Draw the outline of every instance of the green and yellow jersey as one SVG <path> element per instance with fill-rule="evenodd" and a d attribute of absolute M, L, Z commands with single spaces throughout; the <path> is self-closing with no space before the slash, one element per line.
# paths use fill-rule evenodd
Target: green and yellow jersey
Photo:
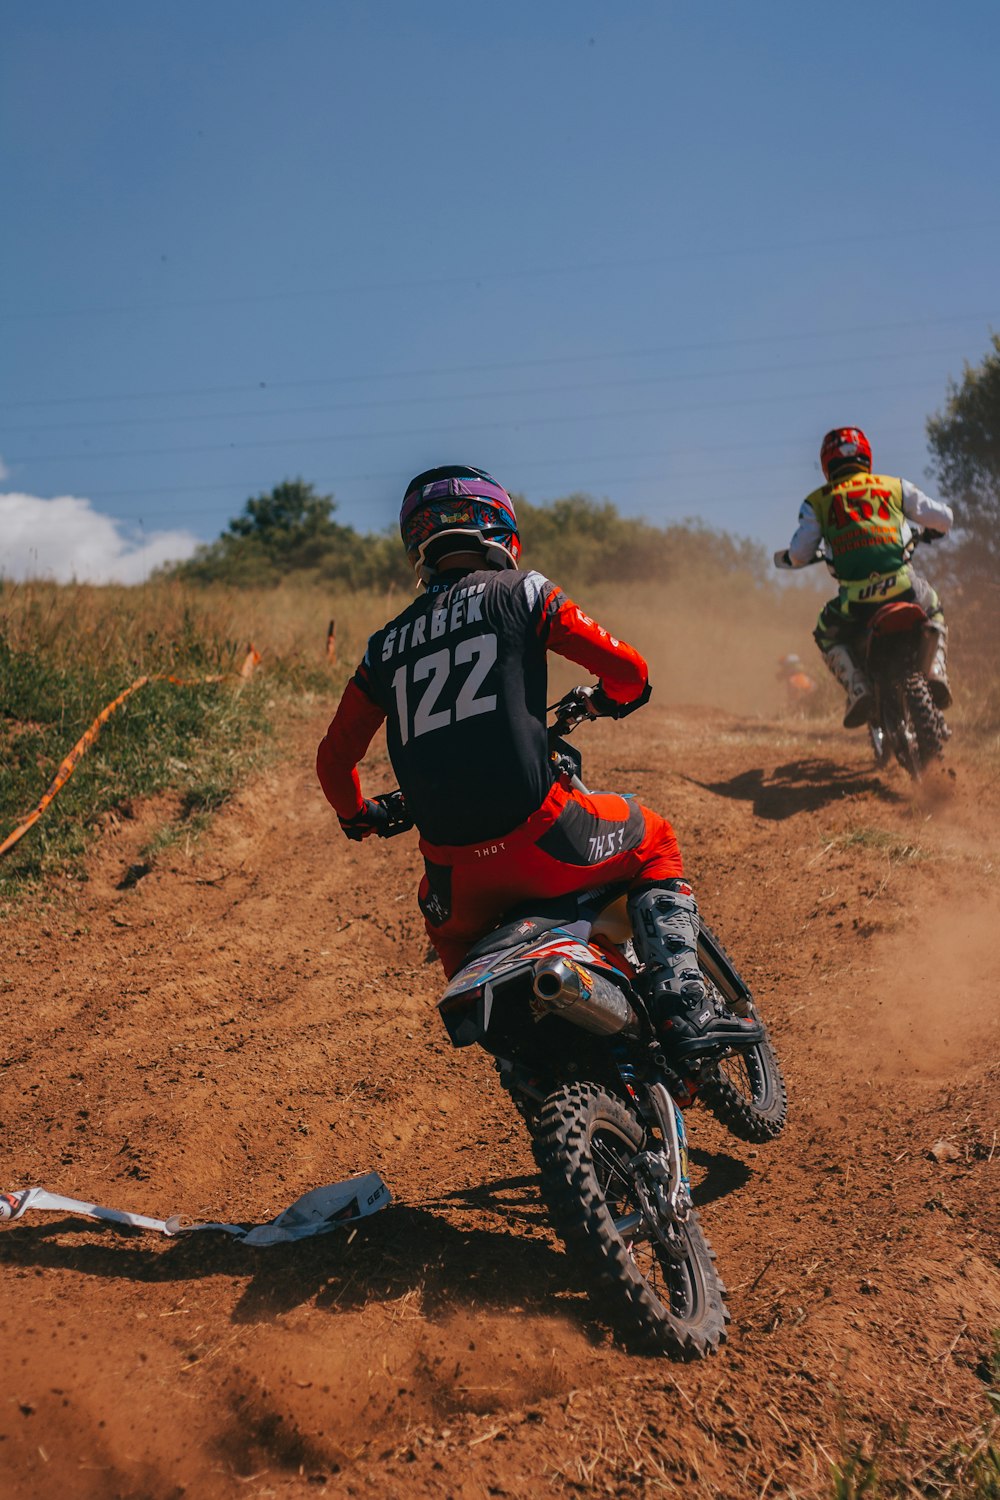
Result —
<path fill-rule="evenodd" d="M 858 471 L 837 483 L 824 485 L 808 496 L 805 503 L 815 514 L 823 539 L 828 545 L 839 583 L 846 584 L 871 581 L 905 569 L 910 533 L 903 506 L 903 487 L 901 479 Z"/>

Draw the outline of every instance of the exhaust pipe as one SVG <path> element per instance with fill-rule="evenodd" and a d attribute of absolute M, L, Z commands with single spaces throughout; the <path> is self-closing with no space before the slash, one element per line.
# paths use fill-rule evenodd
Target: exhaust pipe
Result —
<path fill-rule="evenodd" d="M 641 1033 L 638 1017 L 619 988 L 601 975 L 561 958 L 540 961 L 534 970 L 533 989 L 536 999 L 535 1010 L 537 1015 L 555 1014 L 595 1034 L 609 1036 L 625 1032 L 634 1037 Z"/>

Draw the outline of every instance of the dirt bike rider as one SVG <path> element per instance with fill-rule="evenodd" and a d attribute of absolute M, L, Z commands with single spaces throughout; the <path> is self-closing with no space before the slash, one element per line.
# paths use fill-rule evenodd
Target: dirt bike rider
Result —
<path fill-rule="evenodd" d="M 483 470 L 444 465 L 421 473 L 408 484 L 399 521 L 404 547 L 424 589 L 413 602 L 373 636 L 318 750 L 316 773 L 348 839 L 362 840 L 378 830 L 385 810 L 363 796 L 356 767 L 384 719 L 390 759 L 419 834 L 426 869 L 417 894 L 427 931 L 449 978 L 459 969 L 469 948 L 511 908 L 533 898 L 552 898 L 615 882 L 627 882 L 637 952 L 652 974 L 649 1004 L 658 1035 L 674 1060 L 700 1060 L 756 1045 L 763 1037 L 758 1022 L 716 1015 L 697 965 L 697 903 L 684 877 L 680 851 L 670 822 L 630 798 L 582 793 L 557 776 L 549 759 L 546 724 L 547 650 L 566 657 L 600 678 L 588 699 L 591 715 L 618 717 L 649 699 L 647 664 L 632 647 L 610 636 L 539 572 L 519 570 L 520 541 L 511 497 Z"/>
<path fill-rule="evenodd" d="M 789 707 L 800 708 L 816 689 L 816 683 L 806 672 L 799 656 L 793 652 L 778 659 L 778 672 L 775 678 L 785 686 Z"/>
<path fill-rule="evenodd" d="M 931 693 L 937 708 L 949 708 L 952 700 L 947 678 L 946 633 L 940 601 L 933 587 L 908 564 L 915 542 L 910 522 L 930 540 L 949 531 L 954 517 L 949 506 L 926 495 L 907 480 L 871 473 L 872 455 L 867 436 L 855 426 L 830 430 L 823 439 L 820 457 L 827 483 L 807 496 L 800 509 L 798 527 L 787 549 L 773 555 L 777 568 L 797 568 L 812 562 L 821 543 L 828 544 L 831 567 L 840 585 L 837 598 L 828 602 L 821 612 L 813 635 L 828 667 L 847 692 L 846 729 L 866 724 L 873 708 L 871 684 L 856 653 L 864 624 L 887 600 L 916 601 L 942 628 L 941 641 L 928 677 Z"/>

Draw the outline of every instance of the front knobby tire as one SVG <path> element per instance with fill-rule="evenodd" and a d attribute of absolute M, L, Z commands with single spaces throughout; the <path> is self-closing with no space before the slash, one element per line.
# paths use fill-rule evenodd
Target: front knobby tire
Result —
<path fill-rule="evenodd" d="M 943 715 L 933 702 L 929 686 L 925 678 L 920 673 L 911 673 L 905 681 L 905 695 L 916 740 L 921 766 L 926 768 L 942 756 L 948 734 Z"/>
<path fill-rule="evenodd" d="M 620 1102 L 593 1084 L 572 1084 L 551 1093 L 540 1111 L 533 1139 L 535 1157 L 541 1174 L 542 1192 L 555 1229 L 584 1276 L 590 1291 L 626 1343 L 645 1350 L 666 1352 L 684 1358 L 700 1358 L 715 1351 L 724 1338 L 729 1315 L 724 1300 L 724 1288 L 714 1268 L 714 1257 L 693 1210 L 679 1230 L 683 1259 L 672 1259 L 642 1220 L 633 1159 L 647 1144 L 646 1130 L 636 1116 Z"/>
<path fill-rule="evenodd" d="M 763 1144 L 776 1138 L 786 1125 L 788 1104 L 787 1090 L 775 1050 L 765 1027 L 764 1039 L 752 1048 L 722 1060 L 705 1079 L 699 1090 L 698 1097 L 726 1129 L 740 1140 L 755 1144 Z M 706 972 L 702 961 L 703 976 L 713 997 L 735 1013 L 746 1013 L 759 1021 L 756 1011 L 730 983 L 721 971 L 714 978 Z M 703 928 L 703 941 L 710 941 L 735 975 L 731 959 L 715 936 Z"/>

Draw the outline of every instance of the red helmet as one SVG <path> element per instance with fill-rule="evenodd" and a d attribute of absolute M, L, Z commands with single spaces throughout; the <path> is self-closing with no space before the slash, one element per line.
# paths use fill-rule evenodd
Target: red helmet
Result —
<path fill-rule="evenodd" d="M 829 431 L 822 441 L 820 458 L 825 478 L 829 481 L 835 481 L 853 471 L 862 470 L 871 471 L 872 457 L 871 448 L 865 433 L 858 427 L 844 427 Z"/>
<path fill-rule="evenodd" d="M 439 558 L 461 549 L 463 537 L 470 547 L 485 552 L 485 567 L 516 568 L 521 548 L 514 505 L 508 493 L 486 472 L 469 467 L 453 465 L 431 469 L 415 477 L 407 487 L 400 516 L 400 532 L 411 563 L 426 583 Z"/>

